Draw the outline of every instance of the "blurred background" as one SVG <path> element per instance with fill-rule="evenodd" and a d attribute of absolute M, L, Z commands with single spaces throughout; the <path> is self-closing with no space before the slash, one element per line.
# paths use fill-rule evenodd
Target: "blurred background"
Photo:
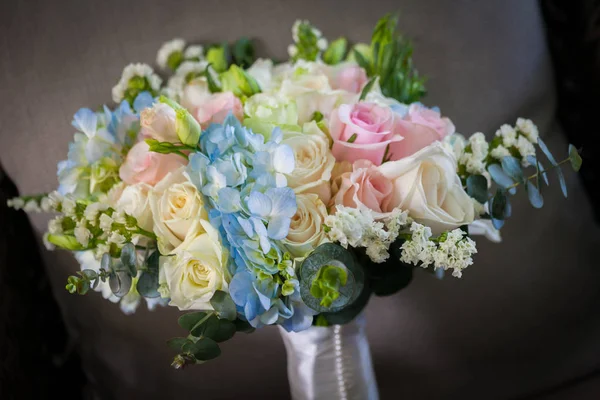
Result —
<path fill-rule="evenodd" d="M 0 1 L 0 389 L 0 399 L 43 399 L 59 396 L 64 399 L 288 398 L 284 349 L 276 329 L 265 329 L 224 344 L 223 356 L 212 363 L 183 371 L 170 370 L 171 353 L 164 340 L 179 335 L 176 310 L 167 307 L 150 312 L 142 305 L 134 315 L 124 316 L 118 308 L 95 293 L 80 298 L 64 291 L 67 276 L 79 268 L 69 253 L 47 253 L 40 242 L 48 218 L 7 209 L 6 200 L 21 193 L 37 193 L 54 189 L 56 163 L 65 157 L 72 115 L 78 108 L 110 102 L 110 90 L 126 64 L 137 61 L 153 64 L 159 45 L 175 36 L 203 44 L 248 36 L 255 40 L 259 55 L 284 59 L 294 19 L 308 19 L 330 39 L 343 35 L 355 42 L 368 42 L 376 20 L 388 12 L 400 11 L 400 29 L 415 42 L 415 64 L 428 79 L 426 105 L 438 105 L 464 135 L 482 130 L 489 138 L 502 123 L 513 123 L 518 116 L 534 119 L 554 154 L 565 154 L 568 141 L 583 149 L 584 165 L 579 175 L 567 174 L 570 197 L 562 200 L 556 182 L 545 195 L 546 204 L 543 210 L 532 210 L 525 199 L 515 204 L 516 213 L 503 230 L 504 244 L 497 245 L 478 240 L 479 254 L 462 279 L 437 281 L 426 273 L 418 274 L 410 287 L 394 296 L 373 299 L 367 308 L 368 331 L 381 399 L 600 399 L 600 264 L 596 253 L 600 247 L 597 145 L 600 86 L 600 2 L 596 0 L 447 0 L 347 1 L 308 0 L 300 2 L 258 0 L 184 1 Z"/>

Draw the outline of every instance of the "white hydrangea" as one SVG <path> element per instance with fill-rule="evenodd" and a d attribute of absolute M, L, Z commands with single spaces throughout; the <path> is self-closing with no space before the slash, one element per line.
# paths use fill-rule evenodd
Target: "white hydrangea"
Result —
<path fill-rule="evenodd" d="M 184 58 L 189 60 L 190 59 L 198 58 L 200 60 L 204 58 L 204 49 L 202 45 L 190 45 L 185 49 L 184 54 Z"/>
<path fill-rule="evenodd" d="M 161 69 L 168 69 L 168 60 L 172 53 L 180 52 L 183 53 L 186 44 L 184 40 L 180 38 L 177 38 L 172 40 L 165 42 L 161 47 L 158 52 L 156 61 L 158 65 Z"/>
<path fill-rule="evenodd" d="M 137 63 L 133 64 L 130 64 L 124 68 L 122 75 L 119 81 L 112 89 L 112 97 L 114 102 L 119 103 L 123 100 L 130 80 L 135 77 L 138 76 L 146 78 L 153 90 L 158 92 L 161 86 L 162 80 L 149 65 L 141 63 Z"/>
<path fill-rule="evenodd" d="M 524 134 L 531 143 L 537 143 L 539 136 L 539 132 L 538 128 L 530 119 L 518 118 L 516 124 L 516 126 L 521 133 Z"/>
<path fill-rule="evenodd" d="M 367 209 L 362 210 L 338 205 L 336 208 L 336 213 L 328 216 L 325 220 L 325 224 L 329 227 L 327 234 L 328 238 L 334 242 L 339 242 L 345 249 L 349 246 L 354 247 L 362 247 L 366 248 L 366 253 L 373 262 L 378 263 L 383 262 L 389 258 L 389 247 L 392 242 L 396 240 L 399 232 L 406 223 L 408 219 L 407 211 L 395 210 L 386 218 L 382 221 L 376 221 L 371 211 Z"/>
<path fill-rule="evenodd" d="M 532 155 L 530 156 L 535 156 L 536 153 L 534 145 L 530 142 L 528 138 L 525 136 L 520 135 L 517 141 L 516 147 L 523 158 L 525 160 L 526 157 Z"/>
<path fill-rule="evenodd" d="M 79 222 L 74 230 L 74 235 L 78 243 L 80 243 L 83 247 L 87 247 L 89 243 L 89 241 L 92 237 L 92 233 L 90 231 L 87 227 L 84 219 Z"/>
<path fill-rule="evenodd" d="M 493 149 L 490 154 L 494 158 L 498 160 L 503 160 L 501 159 L 505 157 L 511 155 L 510 151 L 505 147 L 503 145 L 499 145 L 499 146 Z"/>

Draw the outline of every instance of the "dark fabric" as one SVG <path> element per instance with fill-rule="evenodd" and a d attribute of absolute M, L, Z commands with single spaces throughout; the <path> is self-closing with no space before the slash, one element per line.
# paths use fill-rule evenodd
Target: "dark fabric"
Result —
<path fill-rule="evenodd" d="M 248 35 L 259 40 L 259 54 L 283 58 L 291 37 L 290 28 L 295 18 L 307 18 L 320 27 L 330 39 L 345 34 L 355 41 L 367 41 L 376 20 L 386 12 L 401 10 L 401 29 L 415 41 L 415 63 L 429 77 L 426 104 L 440 106 L 464 135 L 480 130 L 490 137 L 498 126 L 522 116 L 534 119 L 554 154 L 564 154 L 567 142 L 555 124 L 553 79 L 538 2 L 531 0 L 495 0 L 297 1 L 113 1 L 41 1 L 3 2 L 0 6 L 0 89 L 3 102 L 0 112 L 0 159 L 22 193 L 48 191 L 55 187 L 55 164 L 66 155 L 66 143 L 72 138 L 71 115 L 82 105 L 94 106 L 110 100 L 110 89 L 127 63 L 137 61 L 152 63 L 161 42 L 176 36 L 205 43 Z M 367 311 L 369 338 L 382 399 L 544 399 L 599 398 L 600 380 L 595 373 L 600 364 L 600 271 L 595 253 L 600 246 L 600 231 L 593 222 L 591 206 L 575 174 L 567 173 L 570 195 L 568 200 L 562 199 L 555 179 L 546 193 L 544 210 L 532 210 L 522 194 L 514 203 L 514 215 L 503 231 L 504 243 L 498 246 L 478 239 L 479 254 L 463 278 L 438 281 L 419 270 L 411 286 L 395 296 L 372 299 Z M 163 341 L 182 333 L 175 324 L 178 312 L 170 307 L 151 312 L 142 308 L 133 316 L 126 316 L 114 305 L 93 294 L 80 299 L 64 292 L 65 277 L 78 268 L 69 253 L 44 253 L 50 279 L 71 334 L 75 339 L 88 378 L 101 399 L 230 398 L 287 398 L 284 349 L 276 329 L 264 329 L 251 335 L 240 335 L 223 345 L 223 356 L 214 362 L 181 372 L 171 371 L 169 365 L 172 354 Z M 44 229 L 46 217 L 33 216 L 32 221 L 39 236 Z"/>

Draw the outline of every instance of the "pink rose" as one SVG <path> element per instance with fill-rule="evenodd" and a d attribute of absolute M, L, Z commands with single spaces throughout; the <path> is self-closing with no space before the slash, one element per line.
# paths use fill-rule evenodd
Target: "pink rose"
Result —
<path fill-rule="evenodd" d="M 138 183 L 146 183 L 153 186 L 163 178 L 164 176 L 182 166 L 187 164 L 187 160 L 179 155 L 175 154 L 161 154 L 149 151 L 149 145 L 144 141 L 140 141 L 131 148 L 124 163 L 120 168 L 119 175 L 124 182 L 131 185 Z"/>
<path fill-rule="evenodd" d="M 156 103 L 153 107 L 145 109 L 141 112 L 140 120 L 141 130 L 141 134 L 146 138 L 151 138 L 163 142 L 168 142 L 175 143 L 180 141 L 176 131 L 176 114 L 174 109 L 168 105 L 163 103 Z"/>
<path fill-rule="evenodd" d="M 390 144 L 402 141 L 402 136 L 395 133 L 395 116 L 392 110 L 388 107 L 381 106 L 373 103 L 361 102 L 353 105 L 343 104 L 332 112 L 330 119 L 330 134 L 334 142 L 332 152 L 336 160 L 353 162 L 357 160 L 364 159 L 371 161 L 374 165 L 380 165 Z"/>
<path fill-rule="evenodd" d="M 332 187 L 333 196 L 329 205 L 342 205 L 347 207 L 360 208 L 365 207 L 373 211 L 380 217 L 384 214 L 382 205 L 385 200 L 392 192 L 393 186 L 390 180 L 383 175 L 374 164 L 367 160 L 360 160 L 353 163 L 351 171 L 344 172 L 333 180 Z"/>
<path fill-rule="evenodd" d="M 394 143 L 391 147 L 391 160 L 398 160 L 411 155 L 425 147 L 436 141 L 440 141 L 446 136 L 454 133 L 455 129 L 454 125 L 448 118 L 442 117 L 438 111 L 426 107 L 420 104 L 415 103 L 410 106 L 407 113 L 404 118 L 397 120 L 397 132 L 405 139 L 401 142 Z"/>
<path fill-rule="evenodd" d="M 364 69 L 354 63 L 343 63 L 335 67 L 330 75 L 330 84 L 333 90 L 339 89 L 354 93 L 359 93 L 367 82 L 368 78 Z"/>
<path fill-rule="evenodd" d="M 243 108 L 240 100 L 231 92 L 226 92 L 210 94 L 203 86 L 190 84 L 185 88 L 182 103 L 200 124 L 203 129 L 207 128 L 212 123 L 221 123 L 229 113 L 233 113 L 236 118 L 241 121 L 243 120 Z"/>

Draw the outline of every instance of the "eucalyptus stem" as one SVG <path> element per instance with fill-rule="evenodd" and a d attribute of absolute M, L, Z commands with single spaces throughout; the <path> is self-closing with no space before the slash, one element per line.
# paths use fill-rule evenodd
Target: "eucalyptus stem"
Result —
<path fill-rule="evenodd" d="M 515 188 L 521 184 L 530 180 L 538 177 L 539 173 L 540 172 L 536 172 L 536 173 L 526 178 L 525 178 L 523 182 L 517 182 L 512 185 L 506 187 L 505 189 L 508 190 Z M 571 161 L 568 157 L 567 159 L 563 160 L 555 165 L 553 165 L 546 170 L 541 173 L 543 174 L 547 174 L 549 170 L 550 171 L 555 168 L 557 168 L 564 164 Z"/>

